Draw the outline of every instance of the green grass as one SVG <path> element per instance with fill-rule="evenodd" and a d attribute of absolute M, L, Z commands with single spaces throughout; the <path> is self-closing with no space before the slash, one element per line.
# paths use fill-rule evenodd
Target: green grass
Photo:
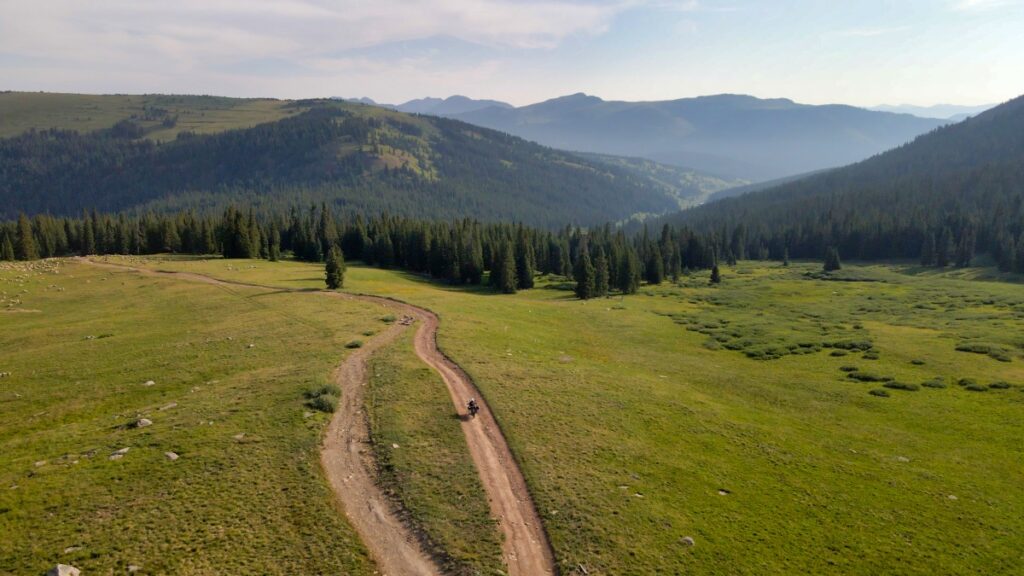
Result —
<path fill-rule="evenodd" d="M 225 288 L 166 278 L 154 278 L 66 263 L 0 264 L 0 371 L 12 374 L 0 380 L 0 574 L 40 574 L 59 562 L 75 565 L 86 574 L 123 574 L 130 563 L 143 567 L 143 574 L 370 574 L 374 568 L 360 542 L 335 505 L 319 466 L 320 434 L 329 416 L 306 407 L 306 390 L 320 390 L 344 353 L 344 342 L 377 324 L 381 308 L 339 300 L 245 288 Z M 108 458 L 122 447 L 131 449 L 118 460 Z M 132 427 L 141 417 L 153 421 L 149 427 Z M 175 462 L 165 457 L 166 451 L 180 455 Z"/>
<path fill-rule="evenodd" d="M 922 273 L 910 267 L 845 265 L 842 283 L 814 276 L 817 265 L 794 263 L 789 267 L 745 263 L 723 270 L 724 284 L 711 288 L 704 273 L 627 298 L 581 302 L 540 280 L 538 289 L 510 296 L 433 284 L 410 274 L 349 266 L 346 289 L 395 297 L 431 308 L 442 317 L 438 343 L 473 376 L 490 403 L 522 465 L 564 573 L 584 566 L 590 574 L 765 574 L 816 573 L 994 574 L 1018 571 L 1024 531 L 1024 491 L 1020 490 L 1024 429 L 1024 294 L 1018 284 L 981 281 L 985 272 Z M 289 262 L 231 269 L 221 260 L 153 264 L 293 287 L 320 286 L 321 267 Z M 880 385 L 848 379 L 843 367 L 907 383 L 972 379 L 984 394 L 962 385 L 874 396 Z M 965 341 L 984 342 L 1008 351 L 1010 362 L 955 349 Z M 420 402 L 439 402 L 442 389 L 422 388 Z M 717 335 L 740 346 L 706 346 Z M 1010 389 L 990 389 L 986 383 L 1006 381 Z M 848 355 L 831 357 L 829 343 Z M 690 330 L 695 320 L 712 333 Z"/>
<path fill-rule="evenodd" d="M 290 106 L 288 101 L 268 99 L 240 99 L 204 96 L 168 95 L 97 95 L 15 92 L 0 92 L 0 137 L 14 136 L 30 129 L 62 128 L 86 132 L 108 128 L 121 120 L 135 118 L 147 131 L 147 137 L 161 141 L 172 140 L 181 132 L 212 133 L 229 129 L 250 127 L 261 123 L 279 120 L 301 110 Z M 164 128 L 159 119 L 145 120 L 147 109 L 164 109 L 172 116 L 177 116 L 177 124 L 171 128 Z"/>
<path fill-rule="evenodd" d="M 384 485 L 396 494 L 417 528 L 426 534 L 433 550 L 452 574 L 502 574 L 500 538 L 476 470 L 469 455 L 456 413 L 441 378 L 413 354 L 411 329 L 401 340 L 373 357 L 370 366 L 371 378 L 367 398 L 373 440 Z"/>

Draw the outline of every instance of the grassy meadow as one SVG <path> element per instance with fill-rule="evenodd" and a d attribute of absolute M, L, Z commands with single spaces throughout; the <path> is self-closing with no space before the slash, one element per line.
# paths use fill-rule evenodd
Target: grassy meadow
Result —
<path fill-rule="evenodd" d="M 97 95 L 17 92 L 0 92 L 0 138 L 14 136 L 31 129 L 61 128 L 86 132 L 109 128 L 120 120 L 134 119 L 145 129 L 147 137 L 159 141 L 173 140 L 179 132 L 214 133 L 230 129 L 251 127 L 261 123 L 275 121 L 299 112 L 302 108 L 290 106 L 288 101 L 269 99 L 241 99 L 206 96 L 166 95 Z M 147 110 L 166 110 L 168 115 L 178 118 L 174 127 L 163 127 L 160 116 L 150 113 L 147 118 Z"/>
<path fill-rule="evenodd" d="M 485 394 L 520 460 L 565 574 L 788 574 L 792 573 L 1005 574 L 1020 571 L 1024 534 L 1024 293 L 1019 283 L 986 281 L 977 271 L 935 273 L 904 266 L 850 266 L 830 280 L 818 276 L 819 264 L 743 264 L 723 270 L 724 284 L 713 288 L 702 273 L 627 297 L 577 302 L 563 282 L 542 280 L 537 289 L 510 296 L 434 284 L 414 275 L 352 266 L 345 289 L 396 297 L 432 309 L 442 317 L 439 345 L 472 375 Z M 239 264 L 221 261 L 179 261 L 149 260 L 153 267 L 199 271 L 220 277 L 294 287 L 320 286 L 321 267 L 291 262 Z M 442 407 L 446 391 L 439 385 L 404 389 L 427 405 L 436 403 L 438 422 L 404 420 L 424 431 L 452 417 Z M 431 461 L 406 463 L 428 475 Z M 453 447 L 435 444 L 439 456 Z"/>
<path fill-rule="evenodd" d="M 124 574 L 132 564 L 139 574 L 370 574 L 374 569 L 360 541 L 335 505 L 319 466 L 319 439 L 328 415 L 309 408 L 303 392 L 322 385 L 345 353 L 344 344 L 382 326 L 378 307 L 309 295 L 238 287 L 228 288 L 91 267 L 69 261 L 0 264 L 0 374 L 0 412 L 0 574 L 41 574 L 58 562 L 75 565 L 86 574 Z M 137 427 L 143 417 L 152 424 Z"/>

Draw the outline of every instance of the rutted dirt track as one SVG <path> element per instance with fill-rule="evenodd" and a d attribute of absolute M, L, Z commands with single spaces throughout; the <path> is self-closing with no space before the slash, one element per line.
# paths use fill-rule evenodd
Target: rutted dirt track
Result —
<path fill-rule="evenodd" d="M 439 319 L 432 312 L 407 304 L 379 297 L 317 291 L 321 295 L 374 303 L 418 320 L 414 348 L 418 357 L 441 375 L 462 421 L 462 427 L 471 455 L 489 499 L 491 510 L 504 536 L 503 555 L 510 576 L 542 576 L 555 574 L 554 558 L 541 522 L 527 490 L 524 478 L 488 406 L 465 372 L 440 352 L 435 342 Z M 390 501 L 377 485 L 367 419 L 363 411 L 368 359 L 377 350 L 394 341 L 406 327 L 397 322 L 347 357 L 333 375 L 343 392 L 340 404 L 328 427 L 321 453 L 321 462 L 334 492 L 385 576 L 428 575 L 441 574 L 438 565 L 424 552 L 415 536 L 400 520 Z M 168 275 L 216 285 L 238 285 L 277 290 L 282 288 L 247 283 L 224 281 L 200 274 L 156 271 L 81 259 L 88 264 L 152 275 Z M 467 419 L 464 404 L 474 396 L 482 408 L 475 419 Z"/>

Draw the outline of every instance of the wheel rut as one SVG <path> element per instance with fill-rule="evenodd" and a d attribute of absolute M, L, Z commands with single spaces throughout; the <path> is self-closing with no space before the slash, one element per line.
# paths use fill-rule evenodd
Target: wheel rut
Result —
<path fill-rule="evenodd" d="M 375 296 L 323 291 L 303 290 L 224 280 L 196 273 L 160 271 L 80 258 L 79 263 L 154 276 L 169 276 L 221 286 L 246 286 L 280 291 L 301 292 L 376 304 L 415 320 L 414 350 L 418 357 L 441 376 L 457 411 L 471 456 L 487 495 L 491 511 L 503 535 L 503 557 L 509 576 L 543 576 L 556 574 L 554 555 L 520 469 L 488 405 L 467 374 L 437 348 L 438 316 L 431 311 L 402 302 Z M 438 575 L 443 573 L 437 562 L 425 552 L 415 534 L 403 523 L 389 498 L 376 483 L 376 468 L 364 406 L 365 389 L 368 383 L 367 362 L 374 352 L 392 343 L 409 326 L 396 321 L 386 330 L 373 337 L 362 347 L 349 354 L 333 373 L 333 378 L 342 390 L 341 400 L 327 428 L 321 450 L 321 463 L 334 494 L 385 576 Z M 469 418 L 464 407 L 469 398 L 476 398 L 481 410 L 475 418 Z"/>

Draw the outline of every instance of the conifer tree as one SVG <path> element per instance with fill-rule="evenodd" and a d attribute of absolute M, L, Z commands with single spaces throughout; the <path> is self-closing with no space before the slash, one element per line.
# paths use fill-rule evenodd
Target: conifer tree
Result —
<path fill-rule="evenodd" d="M 936 247 L 936 266 L 942 268 L 948 266 L 951 262 L 954 255 L 955 249 L 953 237 L 951 230 L 947 227 L 945 227 L 939 237 Z"/>
<path fill-rule="evenodd" d="M 582 245 L 577 260 L 574 272 L 576 280 L 575 294 L 581 299 L 589 299 L 595 297 L 596 285 L 596 272 L 591 260 L 588 249 Z"/>
<path fill-rule="evenodd" d="M 14 251 L 16 259 L 21 260 L 35 260 L 39 258 L 35 240 L 31 224 L 29 220 L 24 214 L 20 214 L 17 223 Z"/>
<path fill-rule="evenodd" d="M 333 245 L 328 252 L 325 266 L 326 278 L 326 284 L 329 289 L 337 289 L 343 287 L 345 271 L 346 267 L 343 255 L 340 249 L 337 245 Z"/>
<path fill-rule="evenodd" d="M 658 285 L 662 283 L 664 279 L 664 265 L 660 250 L 656 245 L 650 249 L 645 269 L 645 278 L 650 285 Z"/>
<path fill-rule="evenodd" d="M 2 240 L 0 243 L 0 261 L 13 261 L 15 258 L 14 247 L 9 235 L 10 234 L 4 233 Z"/>
<path fill-rule="evenodd" d="M 787 268 L 790 264 L 789 254 L 789 250 L 787 246 L 783 252 L 783 266 Z"/>
<path fill-rule="evenodd" d="M 604 249 L 599 246 L 594 261 L 595 274 L 594 289 L 594 297 L 604 297 L 608 295 L 609 291 L 609 264 Z"/>
<path fill-rule="evenodd" d="M 932 266 L 936 265 L 937 254 L 936 253 L 936 240 L 934 234 L 928 233 L 926 236 L 922 244 L 920 256 L 920 264 L 923 266 Z"/>
<path fill-rule="evenodd" d="M 841 270 L 841 264 L 838 251 L 834 246 L 827 249 L 823 267 L 824 272 L 831 272 Z"/>
<path fill-rule="evenodd" d="M 517 290 L 517 280 L 515 255 L 512 243 L 507 241 L 501 251 L 500 263 L 498 265 L 498 275 L 497 286 L 500 291 L 507 294 L 514 294 Z"/>
<path fill-rule="evenodd" d="M 720 270 L 718 264 L 714 264 L 711 271 L 710 282 L 712 284 L 721 284 L 721 277 Z"/>
<path fill-rule="evenodd" d="M 268 242 L 268 259 L 273 262 L 278 261 L 280 257 L 281 241 L 281 235 L 276 221 L 272 222 Z"/>
<path fill-rule="evenodd" d="M 620 262 L 617 268 L 616 288 L 624 294 L 634 294 L 638 291 L 640 282 L 640 272 L 639 259 L 633 248 L 628 246 L 622 250 Z"/>
<path fill-rule="evenodd" d="M 87 217 L 84 220 L 82 235 L 80 255 L 85 256 L 95 254 L 97 253 L 93 221 L 91 218 Z"/>
<path fill-rule="evenodd" d="M 516 256 L 516 267 L 517 289 L 529 289 L 534 287 L 534 252 L 532 246 L 528 240 L 524 229 L 520 228 L 517 235 Z"/>

